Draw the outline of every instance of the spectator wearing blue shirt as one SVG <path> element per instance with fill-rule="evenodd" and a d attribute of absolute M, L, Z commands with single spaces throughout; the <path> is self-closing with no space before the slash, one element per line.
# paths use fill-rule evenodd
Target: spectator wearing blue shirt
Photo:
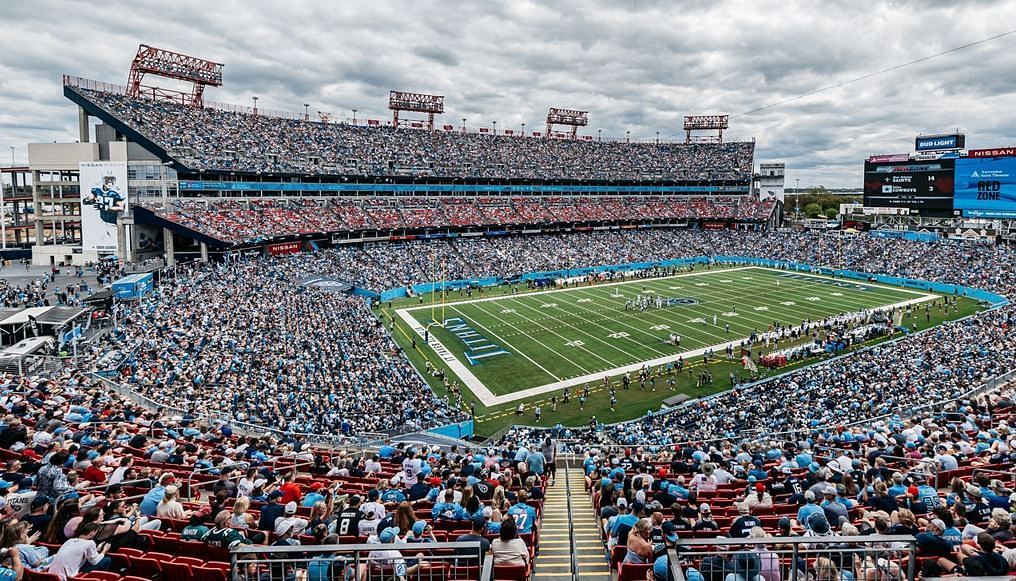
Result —
<path fill-rule="evenodd" d="M 432 518 L 436 521 L 452 521 L 467 520 L 469 516 L 463 507 L 454 501 L 454 490 L 445 490 L 443 497 L 443 502 L 436 503 L 432 510 Z"/>
<path fill-rule="evenodd" d="M 139 510 L 143 516 L 154 517 L 157 513 L 158 506 L 161 501 L 165 497 L 166 487 L 175 482 L 175 476 L 171 473 L 165 473 L 160 476 L 157 486 L 153 487 L 144 497 L 139 506 Z"/>
<path fill-rule="evenodd" d="M 322 482 L 315 482 L 310 485 L 310 492 L 302 499 L 301 506 L 309 508 L 319 501 L 325 501 L 326 497 L 320 492 L 323 487 Z"/>
<path fill-rule="evenodd" d="M 804 497 L 807 504 L 799 508 L 796 522 L 808 528 L 809 519 L 812 514 L 824 514 L 822 507 L 818 505 L 815 494 L 811 489 L 805 492 Z"/>
<path fill-rule="evenodd" d="M 508 515 L 514 520 L 520 534 L 532 532 L 536 518 L 536 511 L 533 507 L 526 504 L 528 497 L 525 491 L 519 491 L 517 494 L 517 502 L 508 509 Z"/>
<path fill-rule="evenodd" d="M 539 476 L 542 476 L 545 470 L 546 459 L 540 450 L 538 449 L 530 453 L 529 453 L 525 460 L 530 472 L 532 472 Z"/>

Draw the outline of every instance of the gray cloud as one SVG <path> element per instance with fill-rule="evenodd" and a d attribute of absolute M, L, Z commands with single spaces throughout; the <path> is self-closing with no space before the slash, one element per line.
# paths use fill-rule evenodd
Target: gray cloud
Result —
<path fill-rule="evenodd" d="M 477 2 L 427 0 L 324 4 L 307 0 L 272 3 L 261 0 L 212 2 L 188 0 L 165 4 L 108 0 L 99 11 L 89 2 L 40 0 L 10 3 L 0 26 L 0 152 L 15 144 L 19 161 L 26 159 L 26 142 L 75 139 L 76 111 L 63 97 L 59 79 L 65 73 L 123 84 L 139 42 L 225 62 L 225 86 L 207 91 L 209 101 L 249 104 L 256 94 L 263 109 L 329 111 L 336 115 L 384 119 L 389 88 L 445 94 L 447 112 L 440 122 L 483 125 L 540 130 L 548 106 L 588 108 L 591 122 L 585 133 L 623 136 L 630 129 L 633 138 L 680 137 L 683 114 L 740 113 L 998 33 L 1007 22 L 1016 22 L 1016 3 L 1002 1 L 896 0 L 879 3 L 837 1 L 818 4 L 803 0 L 664 1 L 660 0 L 589 0 Z M 916 133 L 963 129 L 971 147 L 1013 145 L 1016 40 L 1013 36 L 749 115 L 732 117 L 729 136 L 757 140 L 758 161 L 786 161 L 791 182 L 800 177 L 802 185 L 860 186 L 861 160 L 870 153 L 906 151 Z"/>

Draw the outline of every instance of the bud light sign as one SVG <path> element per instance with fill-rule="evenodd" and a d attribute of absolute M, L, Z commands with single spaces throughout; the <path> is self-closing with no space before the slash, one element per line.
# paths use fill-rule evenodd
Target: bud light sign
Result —
<path fill-rule="evenodd" d="M 917 136 L 915 143 L 915 151 L 919 152 L 926 151 L 939 151 L 961 149 L 965 147 L 965 136 L 962 134 L 952 134 L 949 135 Z"/>

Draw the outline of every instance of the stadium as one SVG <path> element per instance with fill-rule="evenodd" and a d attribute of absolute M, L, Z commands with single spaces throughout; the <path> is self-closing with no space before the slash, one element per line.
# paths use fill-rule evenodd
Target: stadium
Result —
<path fill-rule="evenodd" d="M 829 220 L 791 217 L 783 163 L 764 160 L 765 141 L 729 139 L 732 116 L 712 112 L 683 117 L 684 139 L 643 139 L 589 134 L 591 111 L 548 106 L 545 128 L 474 127 L 445 120 L 445 96 L 391 89 L 388 120 L 269 110 L 212 102 L 204 93 L 224 85 L 223 63 L 141 44 L 122 85 L 64 74 L 61 89 L 78 120 L 76 143 L 30 143 L 28 165 L 10 168 L 11 195 L 2 198 L 4 257 L 23 261 L 3 269 L 3 393 L 0 577 L 32 580 L 536 580 L 826 579 L 839 581 L 1011 575 L 1016 569 L 1016 435 L 1008 424 L 1016 410 L 1016 316 L 1009 298 L 1015 287 L 1013 148 L 968 148 L 963 133 L 916 136 L 914 152 L 857 159 L 864 194 Z"/>

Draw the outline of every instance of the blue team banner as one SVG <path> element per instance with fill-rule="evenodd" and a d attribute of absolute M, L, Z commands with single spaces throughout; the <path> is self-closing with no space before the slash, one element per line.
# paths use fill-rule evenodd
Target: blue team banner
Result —
<path fill-rule="evenodd" d="M 956 161 L 955 178 L 954 210 L 961 210 L 964 217 L 983 218 L 1016 218 L 1016 157 L 995 157 L 993 158 L 961 158 Z"/>

